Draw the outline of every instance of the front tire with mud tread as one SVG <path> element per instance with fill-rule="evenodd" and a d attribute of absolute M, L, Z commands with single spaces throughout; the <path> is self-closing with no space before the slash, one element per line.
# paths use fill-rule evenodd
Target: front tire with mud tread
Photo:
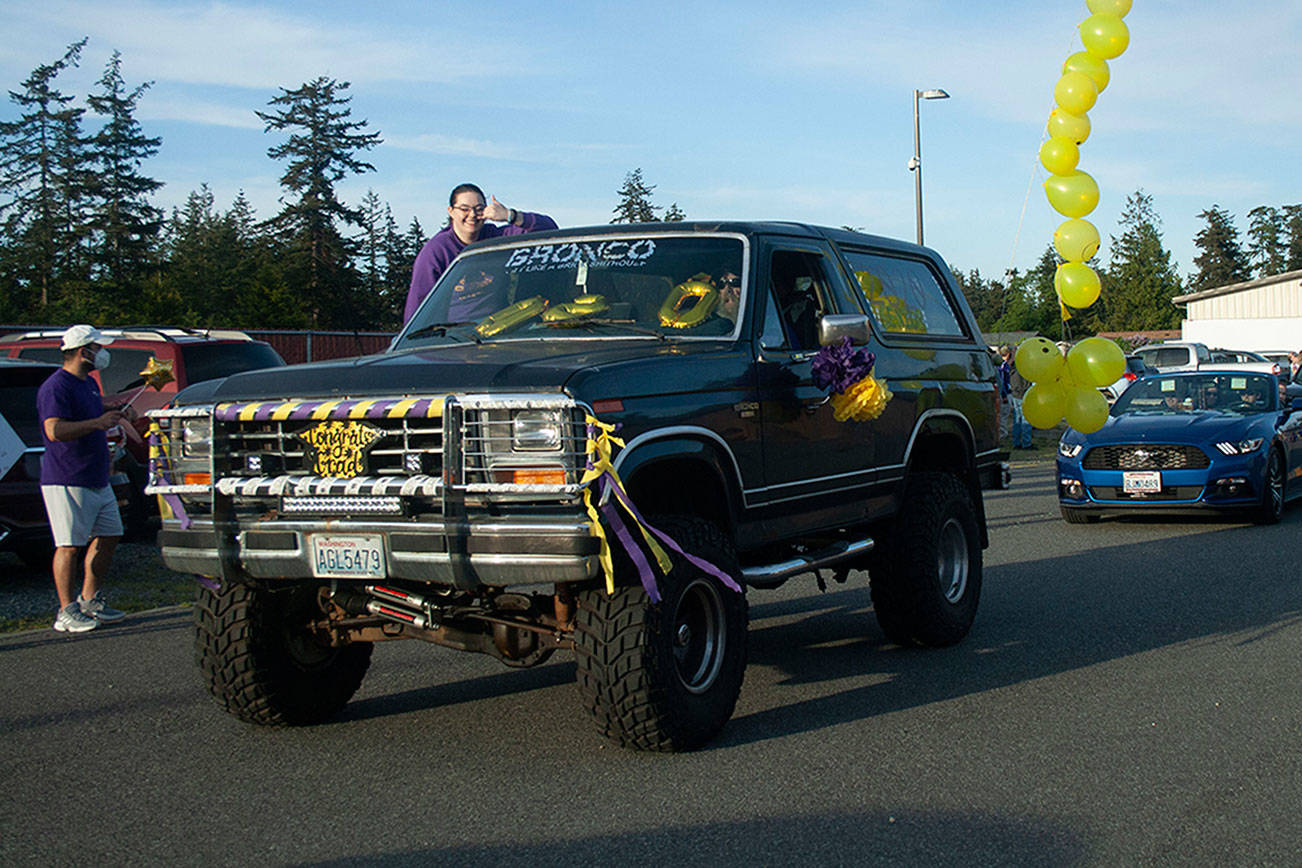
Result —
<path fill-rule="evenodd" d="M 210 693 L 229 712 L 245 722 L 271 726 L 308 725 L 326 721 L 338 713 L 356 692 L 369 666 L 373 644 L 356 643 L 334 648 L 317 641 L 306 627 L 307 621 L 322 618 L 316 585 L 304 585 L 274 590 L 228 581 L 217 591 L 200 584 L 195 603 L 196 659 Z"/>
<path fill-rule="evenodd" d="M 711 740 L 729 719 L 737 701 L 747 661 L 747 603 L 744 597 L 675 555 L 671 574 L 658 578 L 662 601 L 653 605 L 640 584 L 618 586 L 611 596 L 602 587 L 579 594 L 575 636 L 577 680 L 581 700 L 603 735 L 622 746 L 649 751 L 688 751 Z M 739 576 L 735 550 L 717 526 L 695 518 L 652 518 L 651 523 L 671 536 L 685 550 L 708 561 L 733 577 Z"/>
<path fill-rule="evenodd" d="M 877 620 L 887 638 L 898 644 L 942 647 L 956 644 L 967 635 L 977 611 L 982 581 L 982 555 L 976 511 L 968 488 L 955 476 L 945 473 L 922 472 L 912 475 L 905 492 L 903 506 L 870 570 L 871 594 Z"/>

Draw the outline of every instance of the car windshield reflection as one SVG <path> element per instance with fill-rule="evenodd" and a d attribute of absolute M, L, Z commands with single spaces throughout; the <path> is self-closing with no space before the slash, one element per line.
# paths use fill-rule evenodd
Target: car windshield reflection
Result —
<path fill-rule="evenodd" d="M 1112 410 L 1112 416 L 1141 414 L 1156 415 L 1182 415 L 1194 413 L 1219 413 L 1243 415 L 1276 411 L 1278 383 L 1272 376 L 1245 374 L 1211 373 L 1173 376 L 1147 377 L 1135 382 L 1119 397 Z"/>

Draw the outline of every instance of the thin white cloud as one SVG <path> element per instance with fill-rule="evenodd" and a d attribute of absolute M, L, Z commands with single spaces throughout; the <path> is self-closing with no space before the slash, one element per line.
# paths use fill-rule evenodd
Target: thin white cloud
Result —
<path fill-rule="evenodd" d="M 61 31 L 71 28 L 92 38 L 92 42 L 120 49 L 133 67 L 151 78 L 181 83 L 265 89 L 308 80 L 321 74 L 350 81 L 450 82 L 471 74 L 486 74 L 481 64 L 465 64 L 449 53 L 430 51 L 428 44 L 406 32 L 389 36 L 379 29 L 331 21 L 315 15 L 281 13 L 255 4 L 224 3 L 170 3 L 142 1 L 106 4 L 95 0 L 55 0 L 9 11 L 26 30 Z M 50 49 L 43 45 L 33 47 L 39 63 Z M 8 53 L 18 62 L 22 53 L 12 50 Z"/>
<path fill-rule="evenodd" d="M 263 129 L 265 125 L 252 110 L 246 107 L 228 105 L 202 99 L 169 97 L 160 99 L 152 96 L 140 102 L 136 114 L 141 121 L 178 121 L 242 129 Z"/>

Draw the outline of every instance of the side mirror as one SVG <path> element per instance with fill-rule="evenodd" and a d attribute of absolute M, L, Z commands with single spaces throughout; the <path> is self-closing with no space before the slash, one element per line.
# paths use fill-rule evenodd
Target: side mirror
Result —
<path fill-rule="evenodd" d="M 819 319 L 819 344 L 825 346 L 839 343 L 845 337 L 849 337 L 852 345 L 863 345 L 869 343 L 871 332 L 867 316 L 863 314 L 826 314 Z"/>

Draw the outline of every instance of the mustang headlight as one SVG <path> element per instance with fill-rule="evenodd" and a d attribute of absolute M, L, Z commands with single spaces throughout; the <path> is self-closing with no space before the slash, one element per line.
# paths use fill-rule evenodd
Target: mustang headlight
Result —
<path fill-rule="evenodd" d="M 1077 443 L 1070 444 L 1060 441 L 1058 450 L 1060 455 L 1070 458 L 1074 458 L 1079 455 L 1083 447 L 1083 444 Z"/>
<path fill-rule="evenodd" d="M 1228 456 L 1244 454 L 1249 454 L 1260 448 L 1264 442 L 1264 438 L 1254 438 L 1236 442 L 1223 441 L 1216 444 L 1218 450 Z"/>
<path fill-rule="evenodd" d="M 512 421 L 512 450 L 524 452 L 555 452 L 562 448 L 566 419 L 564 412 L 560 410 L 523 410 L 516 413 Z"/>

